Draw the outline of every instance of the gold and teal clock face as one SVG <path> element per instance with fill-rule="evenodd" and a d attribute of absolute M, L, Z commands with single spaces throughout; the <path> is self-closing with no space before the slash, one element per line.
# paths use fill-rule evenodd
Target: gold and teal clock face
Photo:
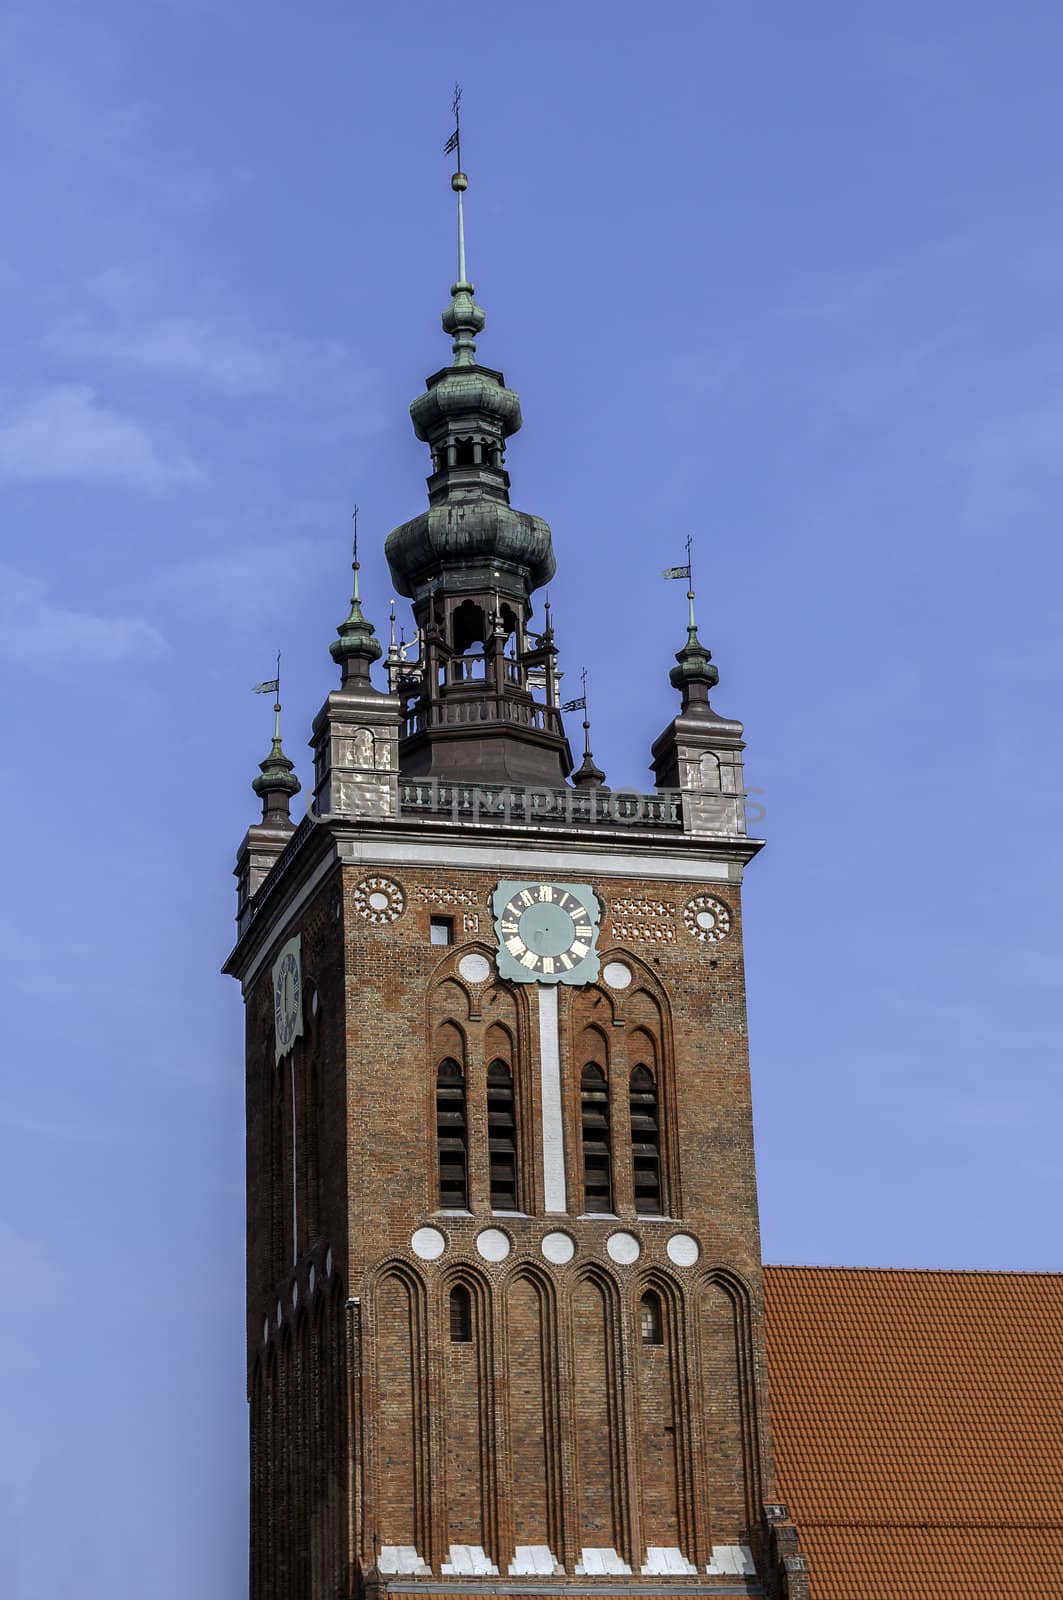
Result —
<path fill-rule="evenodd" d="M 498 945 L 497 960 L 499 975 L 512 981 L 583 984 L 596 980 L 599 970 L 599 958 L 595 948 L 600 918 L 600 904 L 590 885 L 539 881 L 523 883 L 504 879 L 496 888 L 491 899 Z"/>

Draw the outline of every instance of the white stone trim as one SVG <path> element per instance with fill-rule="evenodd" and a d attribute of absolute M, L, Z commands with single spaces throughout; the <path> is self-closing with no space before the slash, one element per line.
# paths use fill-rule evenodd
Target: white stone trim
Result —
<path fill-rule="evenodd" d="M 563 1570 L 556 1561 L 549 1547 L 545 1545 L 522 1546 L 517 1544 L 514 1558 L 508 1568 L 508 1576 L 554 1576 Z"/>
<path fill-rule="evenodd" d="M 431 1570 L 420 1557 L 414 1547 L 381 1546 L 377 1564 L 381 1572 L 386 1575 L 431 1576 Z"/>
<path fill-rule="evenodd" d="M 544 1209 L 546 1213 L 566 1213 L 567 1205 L 561 1088 L 557 985 L 551 984 L 537 984 L 538 1006 L 544 1186 Z"/>
<path fill-rule="evenodd" d="M 451 1545 L 449 1549 L 450 1561 L 443 1563 L 441 1570 L 442 1576 L 499 1576 L 498 1567 L 490 1561 L 482 1547 L 467 1545 Z"/>
<path fill-rule="evenodd" d="M 750 1547 L 745 1545 L 712 1545 L 712 1559 L 706 1568 L 706 1573 L 711 1575 L 756 1576 L 756 1570 Z"/>
<path fill-rule="evenodd" d="M 657 1547 L 649 1546 L 647 1550 L 647 1558 L 641 1569 L 641 1574 L 649 1576 L 697 1576 L 697 1567 L 690 1563 L 677 1547 Z"/>
<path fill-rule="evenodd" d="M 575 1569 L 576 1576 L 618 1576 L 631 1574 L 631 1568 L 612 1547 L 582 1547 L 581 1558 Z"/>
<path fill-rule="evenodd" d="M 599 843 L 550 848 L 538 838 L 518 843 L 502 843 L 496 839 L 472 842 L 437 838 L 386 839 L 373 837 L 362 840 L 342 840 L 338 846 L 341 861 L 362 865 L 442 866 L 492 871 L 499 877 L 506 876 L 506 868 L 523 877 L 574 874 L 717 883 L 730 882 L 739 864 L 691 855 L 661 854 L 659 849 L 643 853 L 603 850 Z"/>

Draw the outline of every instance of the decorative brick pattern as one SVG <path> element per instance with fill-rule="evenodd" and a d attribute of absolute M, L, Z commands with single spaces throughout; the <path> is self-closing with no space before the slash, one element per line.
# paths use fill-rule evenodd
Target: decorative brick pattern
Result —
<path fill-rule="evenodd" d="M 674 904 L 660 899 L 641 896 L 620 897 L 610 904 L 608 910 L 614 939 L 621 942 L 646 943 L 674 943 L 676 938 L 675 923 L 676 908 Z"/>
<path fill-rule="evenodd" d="M 467 889 L 452 885 L 426 884 L 422 883 L 415 886 L 414 895 L 419 904 L 441 907 L 455 906 L 472 908 L 478 906 L 479 902 Z"/>

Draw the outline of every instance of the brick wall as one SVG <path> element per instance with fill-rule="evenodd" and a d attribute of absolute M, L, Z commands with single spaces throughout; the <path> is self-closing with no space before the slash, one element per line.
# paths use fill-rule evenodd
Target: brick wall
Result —
<path fill-rule="evenodd" d="M 648 1545 L 678 1546 L 703 1572 L 713 1543 L 746 1542 L 770 1477 L 762 1421 L 763 1341 L 738 889 L 730 882 L 713 891 L 731 910 L 731 932 L 716 945 L 694 938 L 683 908 L 705 885 L 588 877 L 605 903 L 598 950 L 632 969 L 632 985 L 558 991 L 568 1214 L 545 1216 L 535 986 L 462 980 L 457 962 L 472 950 L 494 959 L 488 898 L 500 874 L 438 867 L 377 868 L 340 868 L 294 924 L 278 928 L 277 941 L 302 931 L 304 986 L 318 1008 L 295 1052 L 298 1261 L 291 1261 L 291 1106 L 273 1062 L 268 961 L 248 994 L 248 1363 L 260 1396 L 253 1409 L 253 1540 L 260 1577 L 253 1598 L 326 1595 L 321 1527 L 351 1502 L 355 1545 L 334 1558 L 371 1567 L 382 1545 L 412 1545 L 437 1574 L 451 1544 L 481 1544 L 505 1574 L 516 1544 L 547 1544 L 571 1577 L 583 1546 L 614 1546 L 638 1572 Z M 280 1301 L 287 1326 L 292 1286 L 329 1252 L 338 1293 L 358 1304 L 362 1343 L 353 1352 L 341 1327 L 325 1367 L 338 1427 L 330 1434 L 321 1379 L 279 1360 L 279 1340 L 266 1362 L 262 1327 Z M 436 1070 L 444 1055 L 459 1059 L 466 1078 L 470 1216 L 439 1215 L 435 1125 Z M 614 1218 L 583 1217 L 579 1073 L 589 1059 L 605 1070 L 612 1124 Z M 521 1215 L 490 1215 L 486 1072 L 496 1055 L 513 1066 Z M 648 1066 L 658 1095 L 665 1221 L 637 1215 L 631 1155 L 630 1073 Z M 308 1501 L 290 1473 L 280 1500 L 265 1485 L 285 1449 L 326 1464 Z M 448 1290 L 459 1277 L 473 1289 L 473 1339 L 451 1343 Z M 665 1343 L 643 1347 L 638 1306 L 648 1285 L 661 1296 Z M 447 1245 L 438 1262 L 421 1260 L 410 1247 L 415 1229 L 438 1227 Z M 701 1251 L 696 1265 L 676 1267 L 665 1246 L 677 1230 L 695 1236 Z M 543 1259 L 542 1238 L 560 1228 L 572 1238 L 575 1259 L 562 1266 Z M 511 1241 L 506 1261 L 483 1261 L 475 1238 L 491 1225 Z M 618 1228 L 636 1235 L 639 1261 L 618 1266 L 605 1247 Z M 432 915 L 452 917 L 455 944 L 440 948 L 428 935 Z M 366 885 L 383 878 L 390 920 L 374 920 Z M 348 1411 L 358 1420 L 356 1438 L 346 1438 Z"/>

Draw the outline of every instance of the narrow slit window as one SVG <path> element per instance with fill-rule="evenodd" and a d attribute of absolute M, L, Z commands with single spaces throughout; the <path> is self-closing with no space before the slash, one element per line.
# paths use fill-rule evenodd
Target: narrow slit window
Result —
<path fill-rule="evenodd" d="M 594 1063 L 587 1063 L 581 1073 L 581 1106 L 584 1195 L 584 1210 L 588 1213 L 611 1213 L 613 1209 L 608 1088 L 603 1070 Z"/>
<path fill-rule="evenodd" d="M 452 1342 L 467 1343 L 472 1341 L 472 1310 L 470 1293 L 467 1287 L 458 1284 L 450 1293 L 450 1338 Z"/>
<path fill-rule="evenodd" d="M 495 1060 L 490 1065 L 487 1075 L 487 1096 L 491 1207 L 496 1210 L 518 1210 L 518 1178 L 515 1099 L 512 1072 L 503 1060 Z"/>
<path fill-rule="evenodd" d="M 438 1067 L 436 1096 L 439 1203 L 442 1209 L 467 1209 L 468 1194 L 467 1171 L 467 1125 L 465 1084 L 461 1066 L 452 1058 L 447 1058 Z"/>
<path fill-rule="evenodd" d="M 663 1206 L 661 1177 L 659 1113 L 657 1087 L 652 1072 L 644 1065 L 639 1065 L 632 1072 L 630 1083 L 630 1113 L 634 1196 L 636 1212 L 647 1215 L 662 1215 Z"/>
<path fill-rule="evenodd" d="M 642 1345 L 659 1346 L 663 1344 L 663 1322 L 661 1302 L 659 1297 L 655 1292 L 649 1291 L 642 1296 L 640 1303 L 640 1328 Z"/>

